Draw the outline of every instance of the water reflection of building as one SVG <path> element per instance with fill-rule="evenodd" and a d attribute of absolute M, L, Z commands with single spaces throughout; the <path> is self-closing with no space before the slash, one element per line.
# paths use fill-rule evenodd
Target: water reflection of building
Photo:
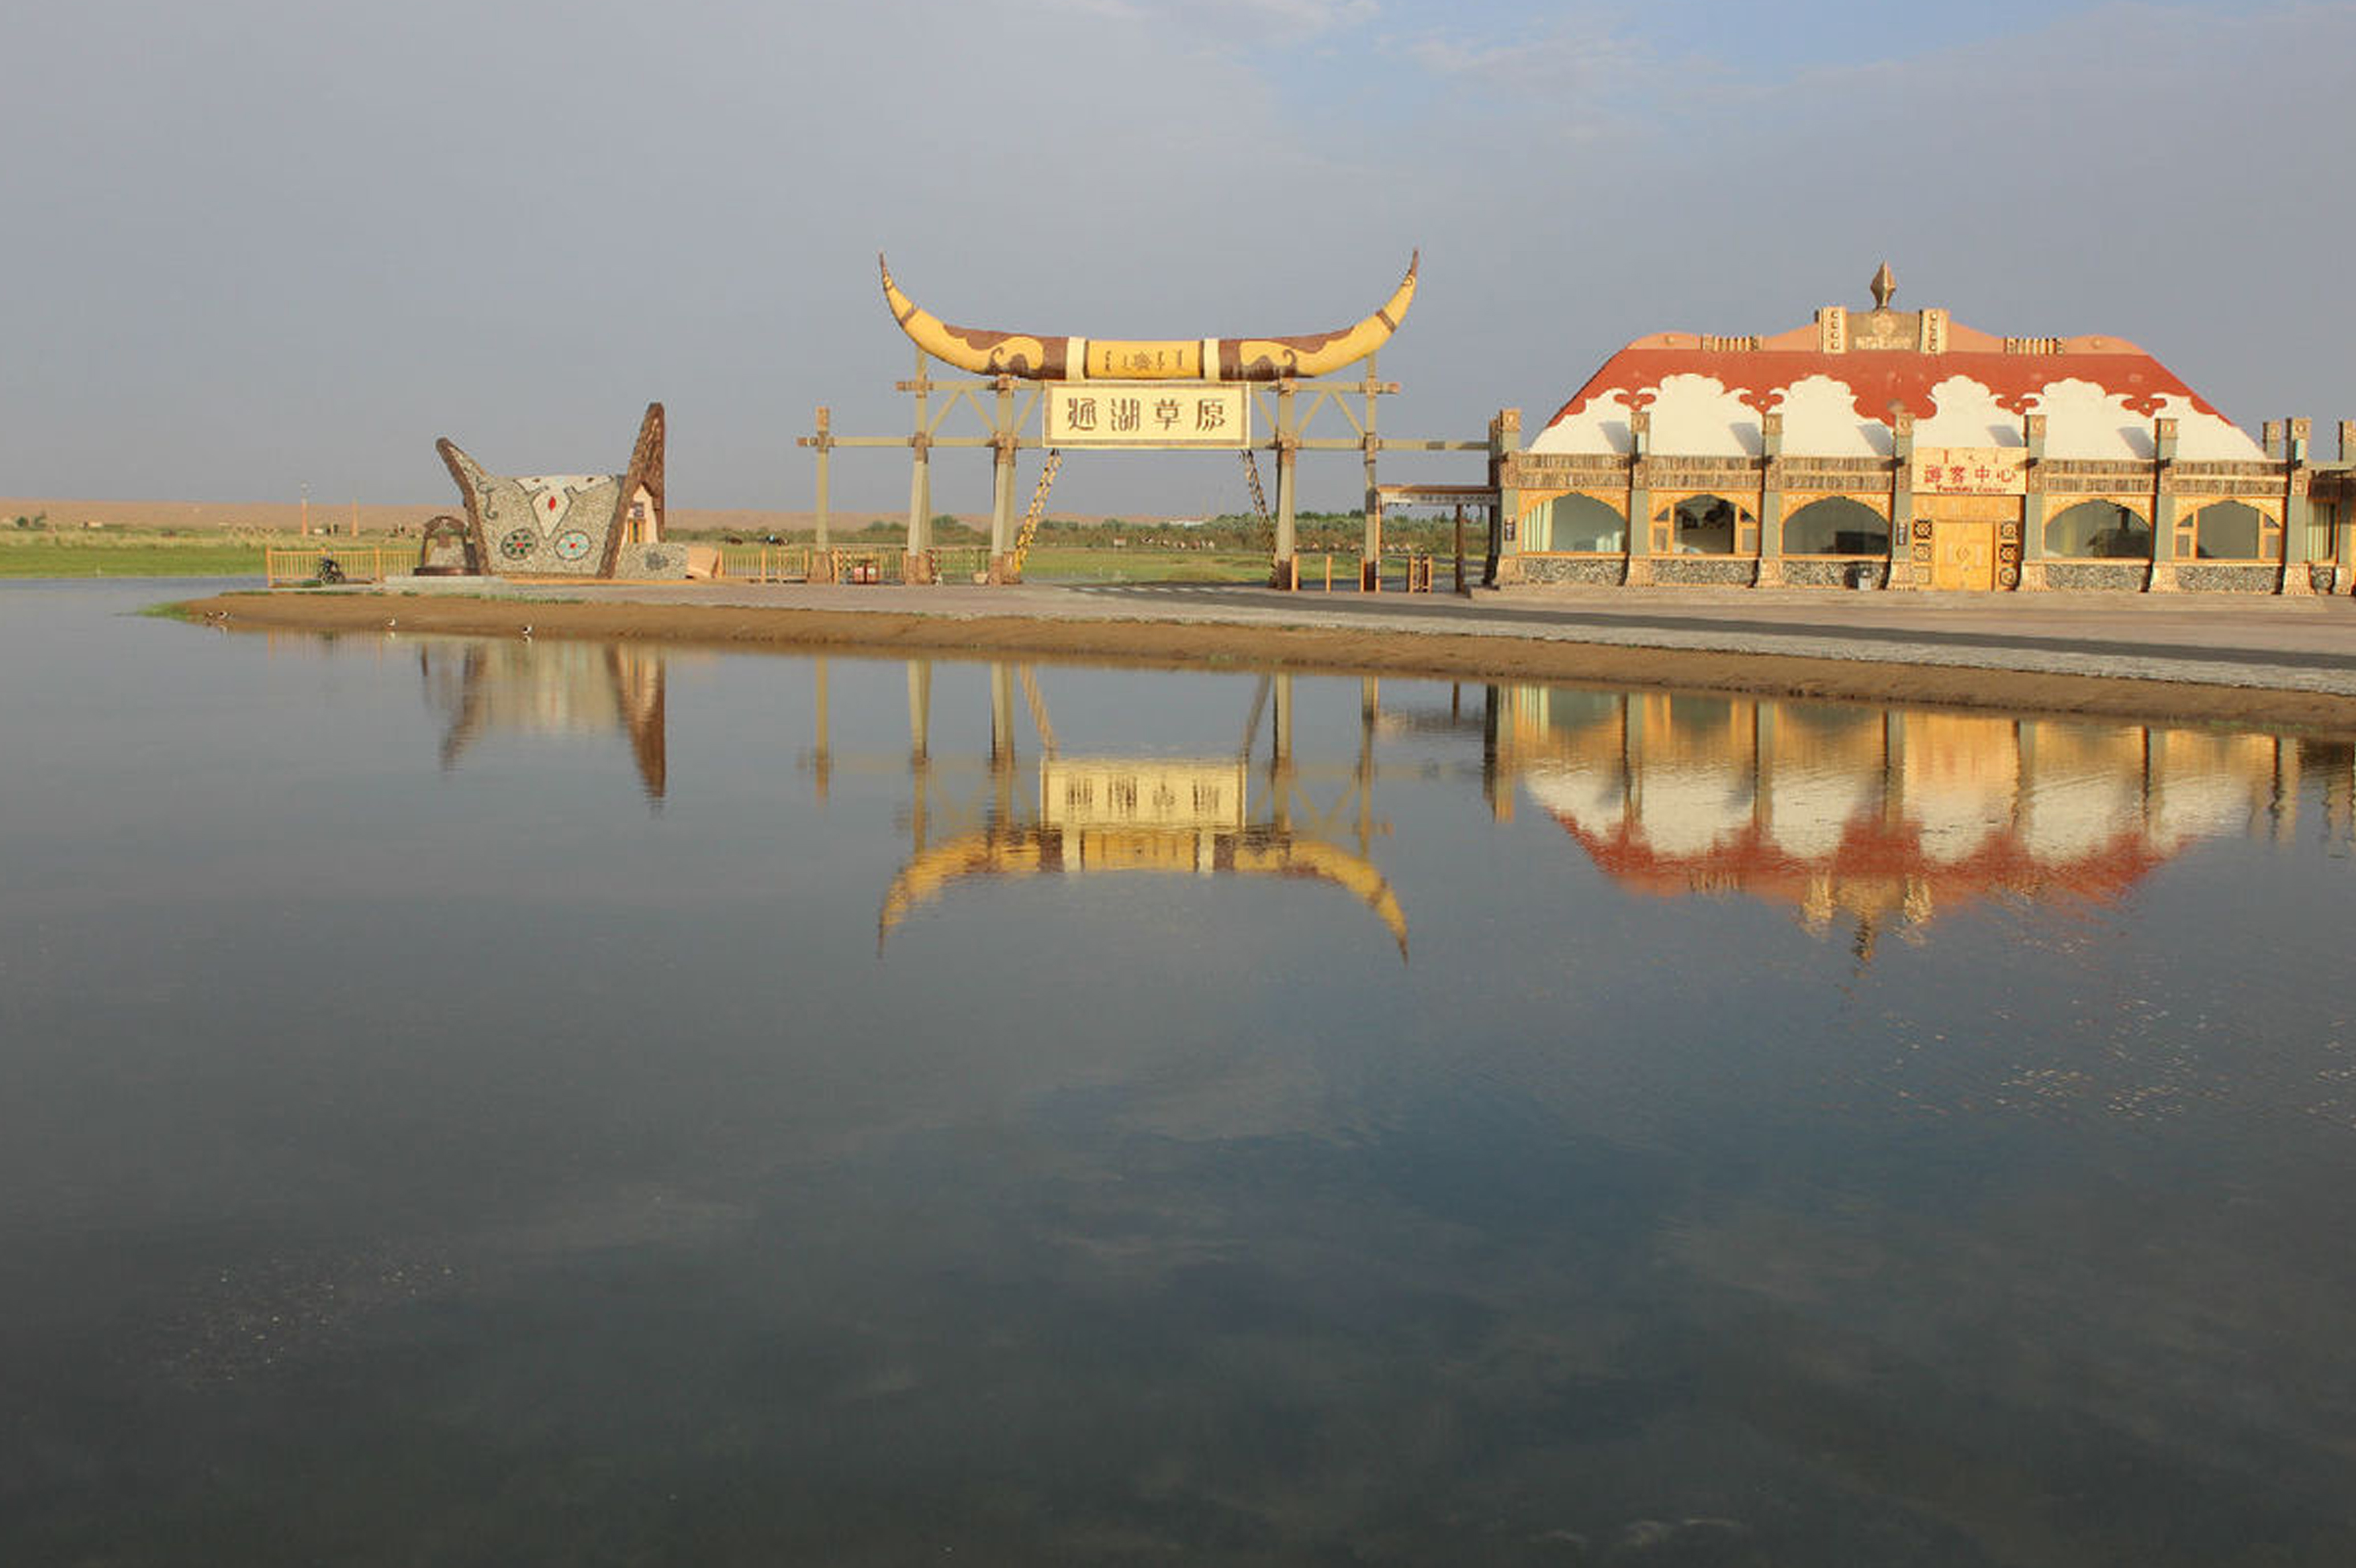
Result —
<path fill-rule="evenodd" d="M 1378 718 L 1377 682 L 1362 682 L 1358 750 L 1347 762 L 1302 761 L 1293 751 L 1293 677 L 1262 677 L 1233 755 L 1187 757 L 1063 754 L 1034 671 L 1001 663 L 989 665 L 991 728 L 986 756 L 937 757 L 932 741 L 932 662 L 908 664 L 909 749 L 904 759 L 845 757 L 830 744 L 826 660 L 817 660 L 819 736 L 810 762 L 822 792 L 837 767 L 906 768 L 912 785 L 911 853 L 884 896 L 879 919 L 880 941 L 918 908 L 972 879 L 1124 873 L 1305 878 L 1342 888 L 1372 912 L 1407 955 L 1408 924 L 1396 893 L 1368 856 L 1372 840 L 1385 830 L 1373 815 L 1374 742 Z M 1015 693 L 1020 685 L 1039 749 L 1029 763 L 1019 756 Z M 1258 755 L 1263 716 L 1267 719 L 1267 752 Z"/>
<path fill-rule="evenodd" d="M 440 761 L 450 769 L 489 731 L 562 735 L 619 731 L 627 741 L 647 796 L 659 802 L 667 784 L 665 668 L 661 652 L 622 643 L 516 640 L 426 640 L 417 644 L 417 658 L 429 707 L 444 718 Z"/>
<path fill-rule="evenodd" d="M 2329 767 L 2331 830 L 2348 836 L 2348 749 L 2261 735 L 2231 735 L 2098 721 L 2040 720 L 1702 696 L 1515 687 L 1500 693 L 1491 773 L 1493 808 L 1509 815 L 1516 782 L 1622 886 L 1654 894 L 1739 893 L 1796 908 L 1812 928 L 1853 919 L 1863 945 L 1891 918 L 1917 928 L 1942 910 L 1997 895 L 2115 899 L 2156 866 L 2200 838 L 2292 827 L 2302 768 Z"/>

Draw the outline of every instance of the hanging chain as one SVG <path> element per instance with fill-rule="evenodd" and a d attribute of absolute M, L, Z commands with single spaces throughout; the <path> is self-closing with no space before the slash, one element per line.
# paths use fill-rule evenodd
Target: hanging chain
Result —
<path fill-rule="evenodd" d="M 1013 577 L 1019 578 L 1041 522 L 1050 492 L 1060 467 L 1062 455 L 1059 448 L 1051 448 L 1047 455 L 1032 499 L 1012 553 L 1011 568 Z"/>
<path fill-rule="evenodd" d="M 1249 489 L 1258 521 L 1264 527 L 1271 521 L 1254 452 L 1247 446 L 1240 454 L 1248 479 Z"/>

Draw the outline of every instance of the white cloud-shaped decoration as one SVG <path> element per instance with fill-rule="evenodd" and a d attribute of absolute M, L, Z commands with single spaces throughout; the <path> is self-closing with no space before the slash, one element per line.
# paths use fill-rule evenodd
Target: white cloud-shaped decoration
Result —
<path fill-rule="evenodd" d="M 1917 420 L 1915 440 L 1919 446 L 2015 447 L 2025 446 L 2024 419 L 2020 414 L 2002 407 L 1989 387 L 1973 378 L 1957 374 L 1938 381 L 1930 391 L 1936 411 L 1928 420 Z"/>
<path fill-rule="evenodd" d="M 1612 389 L 1596 395 L 1582 409 L 1545 428 L 1528 444 L 1531 453 L 1631 456 L 1633 447 L 1628 401 L 1631 389 Z"/>
<path fill-rule="evenodd" d="M 1879 809 L 1883 781 L 1878 767 L 1870 775 L 1858 772 L 1831 773 L 1771 772 L 1765 792 L 1770 842 L 1782 853 L 1796 860 L 1811 863 L 1827 861 L 1836 854 L 1853 820 Z"/>
<path fill-rule="evenodd" d="M 1674 374 L 1662 379 L 1650 409 L 1654 452 L 1688 456 L 1758 457 L 1763 450 L 1760 413 L 1716 377 L 1698 374 Z"/>
<path fill-rule="evenodd" d="M 1744 832 L 1753 822 L 1752 782 L 1745 771 L 1731 766 L 1647 767 L 1641 779 L 1642 823 L 1646 840 L 1655 854 L 1667 859 L 1699 856 Z"/>
<path fill-rule="evenodd" d="M 2033 859 L 2046 865 L 2065 865 L 2100 852 L 2126 832 L 2141 830 L 2142 806 L 2140 781 L 2115 774 L 2089 774 L 2062 779 L 2040 778 L 2020 803 L 2019 828 L 2022 844 Z"/>
<path fill-rule="evenodd" d="M 1888 458 L 1894 453 L 1891 429 L 1878 419 L 1865 419 L 1858 413 L 1854 391 L 1847 382 L 1821 373 L 1802 378 L 1784 389 L 1778 408 L 1783 418 L 1783 449 L 1788 453 L 1836 458 Z"/>
<path fill-rule="evenodd" d="M 1537 767 L 1525 776 L 1524 788 L 1537 804 L 1568 824 L 1587 832 L 1604 835 L 1616 832 L 1625 816 L 1625 790 L 1617 766 L 1593 766 L 1572 762 L 1551 762 Z"/>

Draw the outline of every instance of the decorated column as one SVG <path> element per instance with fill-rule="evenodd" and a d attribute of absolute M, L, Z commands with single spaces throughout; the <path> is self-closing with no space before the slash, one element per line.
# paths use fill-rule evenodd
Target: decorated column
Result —
<path fill-rule="evenodd" d="M 1926 588 L 1930 584 L 1932 549 L 1931 526 L 1927 519 L 1918 525 L 1914 514 L 1913 461 L 1914 457 L 1914 415 L 1908 412 L 1899 412 L 1893 421 L 1893 463 L 1890 515 L 1891 556 L 1887 585 L 1891 588 Z"/>
<path fill-rule="evenodd" d="M 2349 583 L 2351 573 L 2356 573 L 2356 495 L 2342 488 L 2336 514 L 2336 573 L 2333 589 L 2335 593 Z M 2356 464 L 2356 421 L 2342 420 L 2338 424 L 2338 457 L 2343 467 L 2343 485 L 2348 466 Z"/>
<path fill-rule="evenodd" d="M 1631 456 L 1627 512 L 1625 584 L 1632 586 L 1649 585 L 1653 583 L 1652 536 L 1648 460 L 1651 447 L 1651 422 L 1648 409 L 1636 409 L 1629 416 Z"/>
<path fill-rule="evenodd" d="M 1520 494 L 1518 469 L 1522 413 L 1518 408 L 1501 409 L 1489 424 L 1489 483 L 1498 495 L 1490 513 L 1483 583 L 1493 587 L 1522 582 L 1521 542 L 1519 538 Z"/>
<path fill-rule="evenodd" d="M 2047 588 L 2045 571 L 2045 527 L 2048 512 L 2045 462 L 2048 435 L 2047 417 L 2040 413 L 2025 416 L 2025 441 L 2027 456 L 2023 475 L 2022 556 L 2019 588 L 2026 591 L 2041 591 Z"/>
<path fill-rule="evenodd" d="M 2178 449 L 2179 427 L 2176 419 L 2162 417 L 2154 421 L 2154 460 L 2151 544 L 2153 559 L 2147 589 L 2153 593 L 2171 593 L 2179 590 L 2178 567 L 2181 560 L 2191 559 L 2194 544 L 2190 537 L 2178 538 L 2176 483 L 2172 469 Z"/>
<path fill-rule="evenodd" d="M 2308 533 L 2311 521 L 2309 452 L 2312 424 L 2309 418 L 2293 418 L 2287 422 L 2282 543 L 2283 569 L 2280 592 L 2286 596 L 2307 596 L 2314 593 L 2307 563 L 2309 553 Z"/>

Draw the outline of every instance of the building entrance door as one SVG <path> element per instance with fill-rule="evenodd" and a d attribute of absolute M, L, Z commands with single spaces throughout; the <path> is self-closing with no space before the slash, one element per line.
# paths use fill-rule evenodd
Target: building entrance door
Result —
<path fill-rule="evenodd" d="M 1933 526 L 1932 587 L 1943 591 L 1992 591 L 1996 584 L 1996 526 L 1995 522 L 1938 520 Z"/>

